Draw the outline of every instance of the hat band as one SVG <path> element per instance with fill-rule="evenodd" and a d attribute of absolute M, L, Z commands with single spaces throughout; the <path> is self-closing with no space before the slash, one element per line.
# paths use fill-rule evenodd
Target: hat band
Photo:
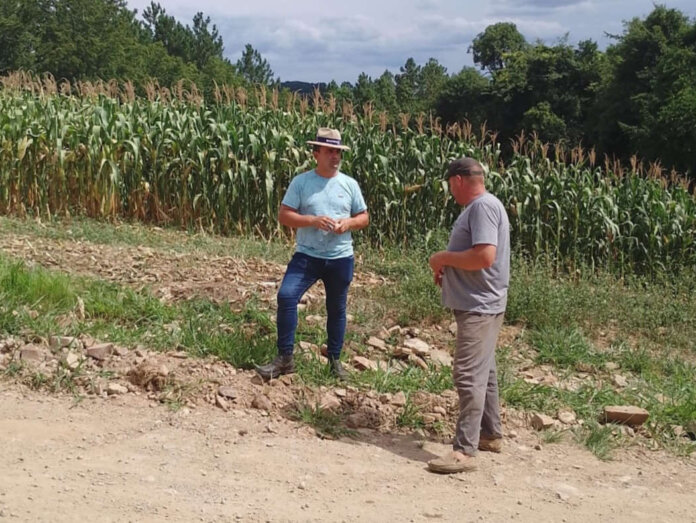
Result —
<path fill-rule="evenodd" d="M 341 140 L 339 139 L 335 139 L 323 137 L 318 136 L 316 139 L 317 142 L 329 144 L 334 145 L 341 145 Z"/>

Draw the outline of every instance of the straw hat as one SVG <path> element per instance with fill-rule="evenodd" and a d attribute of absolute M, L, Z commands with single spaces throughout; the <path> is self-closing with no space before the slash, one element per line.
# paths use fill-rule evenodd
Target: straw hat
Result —
<path fill-rule="evenodd" d="M 340 132 L 335 129 L 320 127 L 317 132 L 316 139 L 307 141 L 308 144 L 344 150 L 350 150 L 349 146 L 342 145 Z"/>

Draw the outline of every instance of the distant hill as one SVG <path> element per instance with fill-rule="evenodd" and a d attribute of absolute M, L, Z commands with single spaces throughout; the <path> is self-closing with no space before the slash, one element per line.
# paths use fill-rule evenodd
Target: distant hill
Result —
<path fill-rule="evenodd" d="M 289 89 L 290 91 L 297 92 L 301 94 L 306 94 L 311 95 L 314 91 L 317 86 L 323 94 L 328 86 L 325 82 L 315 83 L 311 83 L 299 81 L 290 81 L 288 82 L 281 82 L 281 87 Z"/>

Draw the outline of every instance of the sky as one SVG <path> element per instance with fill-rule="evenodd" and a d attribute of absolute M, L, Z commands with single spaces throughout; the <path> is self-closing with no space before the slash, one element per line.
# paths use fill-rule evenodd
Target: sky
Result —
<path fill-rule="evenodd" d="M 352 0 L 348 1 L 306 0 L 295 2 L 288 0 L 158 0 L 167 12 L 184 24 L 191 24 L 194 15 L 201 10 L 217 26 L 225 46 L 224 54 L 233 64 L 240 58 L 245 44 L 250 43 L 269 63 L 275 75 L 284 81 L 329 82 L 355 82 L 363 71 L 375 80 L 387 69 L 396 74 L 410 56 L 421 66 L 433 57 L 453 75 L 464 67 L 474 65 L 469 48 L 474 37 L 489 25 L 500 22 L 513 22 L 529 42 L 541 41 L 552 45 L 567 35 L 569 44 L 574 45 L 581 40 L 592 39 L 603 49 L 612 42 L 607 34 L 623 34 L 624 22 L 636 17 L 645 18 L 654 8 L 653 0 L 451 0 Z M 674 0 L 658 3 L 680 10 L 692 20 L 696 19 L 696 3 L 692 0 Z M 128 7 L 142 13 L 151 0 L 128 0 Z"/>

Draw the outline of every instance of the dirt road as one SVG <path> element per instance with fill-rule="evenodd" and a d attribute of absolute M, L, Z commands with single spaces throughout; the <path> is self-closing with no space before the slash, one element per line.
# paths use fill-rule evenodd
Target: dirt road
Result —
<path fill-rule="evenodd" d="M 442 477 L 426 472 L 425 461 L 446 449 L 445 445 L 418 442 L 415 436 L 389 436 L 363 431 L 358 438 L 335 441 L 318 439 L 310 428 L 255 410 L 240 409 L 227 412 L 206 406 L 174 412 L 135 395 L 77 401 L 70 397 L 37 393 L 0 380 L 0 521 L 88 521 L 92 522 L 155 521 L 561 521 L 696 521 L 696 467 L 693 459 L 681 460 L 664 454 L 634 450 L 621 453 L 614 462 L 601 462 L 587 451 L 571 443 L 545 445 L 536 451 L 537 436 L 524 430 L 508 441 L 501 455 L 481 453 L 478 472 Z"/>

